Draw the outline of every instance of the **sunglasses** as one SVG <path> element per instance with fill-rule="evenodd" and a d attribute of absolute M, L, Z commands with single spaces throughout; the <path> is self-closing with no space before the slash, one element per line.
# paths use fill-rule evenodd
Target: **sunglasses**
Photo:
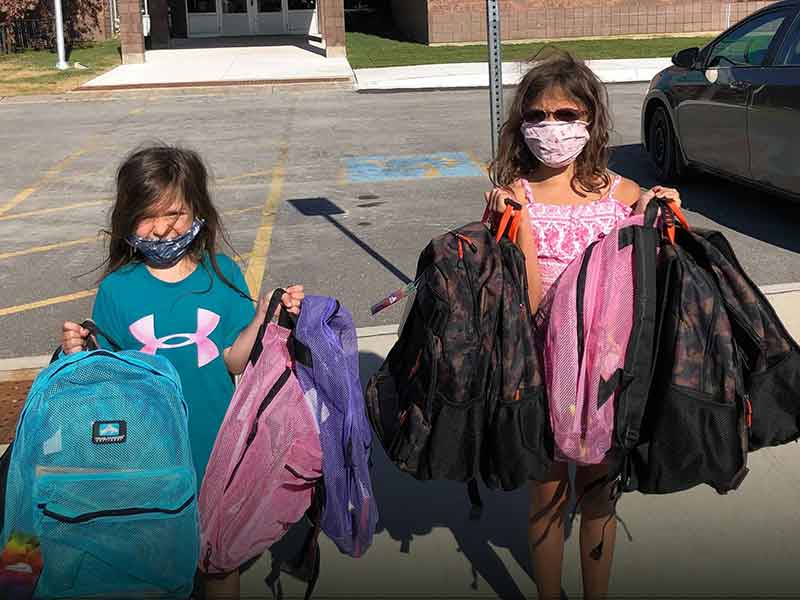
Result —
<path fill-rule="evenodd" d="M 573 109 L 564 108 L 553 111 L 547 111 L 536 109 L 531 109 L 523 112 L 522 116 L 524 121 L 536 124 L 545 121 L 547 117 L 552 115 L 557 121 L 566 122 L 572 122 L 581 120 L 581 117 L 585 116 L 586 112 Z"/>

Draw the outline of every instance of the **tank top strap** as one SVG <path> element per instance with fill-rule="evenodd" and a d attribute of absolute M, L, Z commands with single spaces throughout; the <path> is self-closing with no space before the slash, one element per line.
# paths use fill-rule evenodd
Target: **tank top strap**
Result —
<path fill-rule="evenodd" d="M 608 198 L 614 198 L 614 195 L 618 186 L 622 180 L 622 176 L 616 173 L 613 180 L 610 188 L 608 194 Z"/>
<path fill-rule="evenodd" d="M 526 199 L 528 203 L 534 203 L 533 193 L 532 189 L 527 179 L 521 178 L 520 180 L 522 184 L 525 193 Z"/>

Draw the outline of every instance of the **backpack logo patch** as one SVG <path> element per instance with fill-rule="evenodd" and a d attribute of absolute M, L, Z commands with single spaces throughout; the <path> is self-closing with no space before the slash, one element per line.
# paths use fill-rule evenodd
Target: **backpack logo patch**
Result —
<path fill-rule="evenodd" d="M 127 426 L 125 421 L 98 421 L 93 423 L 92 432 L 92 442 L 96 444 L 124 443 L 127 438 Z"/>

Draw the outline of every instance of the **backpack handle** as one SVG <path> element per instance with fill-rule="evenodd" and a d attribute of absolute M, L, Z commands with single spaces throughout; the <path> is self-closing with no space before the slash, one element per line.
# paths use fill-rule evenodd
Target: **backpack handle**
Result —
<path fill-rule="evenodd" d="M 506 232 L 508 237 L 512 242 L 516 243 L 517 236 L 521 220 L 521 215 L 522 205 L 511 197 L 504 200 L 506 206 L 505 210 L 495 231 L 495 238 L 498 243 Z M 491 219 L 491 209 L 487 206 L 484 216 L 483 222 L 489 224 Z"/>
<path fill-rule="evenodd" d="M 675 219 L 677 219 L 681 226 L 686 230 L 692 230 L 682 211 L 680 206 L 672 201 L 662 198 L 656 198 L 654 202 L 650 202 L 645 210 L 644 225 L 647 227 L 653 227 L 660 210 L 664 219 L 664 231 L 671 244 L 675 244 Z"/>
<path fill-rule="evenodd" d="M 278 315 L 278 325 L 292 332 L 287 341 L 287 348 L 292 359 L 310 367 L 312 360 L 310 350 L 294 336 L 294 331 L 298 318 L 283 307 Z M 281 302 L 282 297 L 287 291 L 282 288 L 276 288 L 272 294 L 264 320 L 259 329 L 248 359 L 249 364 L 255 365 L 263 351 L 263 344 L 262 340 L 266 330 Z"/>
<path fill-rule="evenodd" d="M 675 217 L 684 229 L 688 231 L 691 229 L 682 211 L 680 206 L 672 201 L 664 201 L 664 207 L 668 215 L 667 235 L 673 245 L 675 242 Z"/>
<path fill-rule="evenodd" d="M 89 336 L 86 340 L 86 348 L 91 351 L 100 349 L 95 340 L 100 335 L 104 337 L 108 342 L 114 352 L 122 351 L 122 347 L 112 338 L 98 327 L 94 321 L 89 318 L 80 323 L 80 326 L 90 332 Z M 50 363 L 51 364 L 60 358 L 63 353 L 61 345 L 59 345 L 51 356 Z"/>
<path fill-rule="evenodd" d="M 271 297 L 264 320 L 258 330 L 256 339 L 254 343 L 247 361 L 254 366 L 263 351 L 263 346 L 262 339 L 266 331 L 267 327 L 281 302 L 281 298 L 287 292 L 282 288 L 276 288 Z M 279 325 L 284 326 L 280 320 L 287 311 L 281 310 L 279 321 Z"/>
<path fill-rule="evenodd" d="M 272 294 L 265 318 L 265 323 L 269 323 L 281 303 L 282 296 L 286 293 L 286 290 L 282 288 L 277 288 Z M 292 315 L 282 308 L 279 314 L 278 323 L 281 327 L 288 329 L 293 329 L 296 321 L 293 315 Z"/>
<path fill-rule="evenodd" d="M 81 323 L 81 327 L 85 328 L 90 332 L 90 336 L 87 340 L 87 348 L 90 350 L 97 350 L 99 347 L 92 338 L 93 335 L 96 340 L 98 334 L 107 340 L 113 351 L 121 351 L 122 349 L 120 345 L 106 333 L 99 328 L 93 320 L 87 319 Z"/>

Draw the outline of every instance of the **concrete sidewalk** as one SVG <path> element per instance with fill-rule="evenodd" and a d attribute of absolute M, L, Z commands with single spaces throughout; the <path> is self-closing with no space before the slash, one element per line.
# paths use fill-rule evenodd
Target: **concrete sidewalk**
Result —
<path fill-rule="evenodd" d="M 800 509 L 800 446 L 791 444 L 776 449 L 764 449 L 749 456 L 751 471 L 739 490 L 723 497 L 706 487 L 663 496 L 625 495 L 618 507 L 625 526 L 619 526 L 610 598 L 799 598 L 797 568 L 800 563 Z M 526 571 L 528 562 L 526 531 L 528 504 L 526 489 L 508 493 L 484 491 L 484 513 L 480 522 L 468 521 L 469 506 L 465 486 L 448 482 L 421 483 L 396 470 L 379 447 L 374 452 L 372 477 L 380 514 L 379 528 L 372 547 L 360 560 L 343 556 L 325 536 L 321 535 L 322 567 L 315 599 L 460 599 L 501 598 L 518 600 L 535 597 L 535 585 Z M 359 329 L 361 374 L 363 382 L 377 369 L 398 336 L 396 326 Z M 800 340 L 800 285 L 782 285 L 763 288 L 780 316 L 795 338 Z M 581 597 L 577 531 L 568 532 L 564 564 L 564 589 L 569 598 Z M 272 598 L 263 580 L 270 569 L 270 558 L 264 555 L 242 577 L 242 598 Z M 6 377 L 47 361 L 47 356 L 32 360 L 0 361 Z M 284 575 L 283 586 L 286 598 L 302 598 L 306 585 Z M 399 318 L 403 307 L 392 307 Z M 624 533 L 629 528 L 632 542 Z"/>
<path fill-rule="evenodd" d="M 322 48 L 310 43 L 300 43 L 289 38 L 283 44 L 279 40 L 266 45 L 260 40 L 255 40 L 251 46 L 245 44 L 226 47 L 189 47 L 147 51 L 145 63 L 121 65 L 95 78 L 81 86 L 77 91 L 99 91 L 169 87 L 198 87 L 257 84 L 317 84 L 324 83 L 351 87 L 353 78 L 352 70 L 346 58 L 342 57 L 325 58 Z"/>
<path fill-rule="evenodd" d="M 486 62 L 422 65 L 352 70 L 346 58 L 326 58 L 308 49 L 287 43 L 287 45 L 187 48 L 147 51 L 145 64 L 122 65 L 86 83 L 77 90 L 81 92 L 170 87 L 187 87 L 230 86 L 252 84 L 276 84 L 325 83 L 349 87 L 355 82 L 355 91 L 364 92 L 488 88 L 488 66 Z M 670 58 L 626 59 L 592 60 L 586 62 L 604 83 L 648 82 L 658 72 L 671 65 Z M 516 85 L 528 69 L 526 62 L 506 62 L 503 66 L 503 83 L 507 86 Z"/>
<path fill-rule="evenodd" d="M 360 69 L 355 69 L 356 89 L 360 92 L 479 88 L 487 88 L 489 83 L 488 66 L 486 62 L 480 63 L 463 63 L 424 65 L 397 67 Z M 640 82 L 649 82 L 655 74 L 672 64 L 670 58 L 653 58 L 649 59 L 591 60 L 586 63 L 604 83 Z M 503 84 L 509 86 L 516 85 L 528 69 L 528 62 L 506 62 L 503 66 Z"/>
<path fill-rule="evenodd" d="M 800 445 L 791 444 L 750 454 L 750 473 L 739 490 L 722 497 L 707 486 L 664 496 L 625 495 L 618 509 L 634 541 L 627 540 L 624 526 L 619 526 L 610 598 L 800 598 L 797 574 L 800 552 L 797 536 L 800 531 Z M 536 597 L 535 585 L 526 570 L 528 562 L 526 531 L 528 503 L 526 489 L 510 493 L 483 491 L 484 513 L 480 522 L 468 521 L 469 506 L 465 486 L 447 482 L 420 483 L 397 470 L 378 447 L 374 453 L 373 480 L 380 513 L 379 529 L 372 548 L 359 560 L 343 556 L 325 536 L 321 535 L 322 567 L 315 598 L 347 599 L 498 598 L 521 600 Z M 395 327 L 379 327 L 359 330 L 362 381 L 377 369 L 396 339 Z M 800 341 L 800 283 L 763 288 L 788 330 Z M 563 587 L 569 598 L 582 597 L 577 530 L 566 541 Z M 269 598 L 263 579 L 269 569 L 269 561 L 264 557 L 242 577 L 242 598 Z M 283 582 L 287 597 L 302 598 L 305 586 L 284 575 Z M 400 317 L 403 306 L 391 309 Z"/>

